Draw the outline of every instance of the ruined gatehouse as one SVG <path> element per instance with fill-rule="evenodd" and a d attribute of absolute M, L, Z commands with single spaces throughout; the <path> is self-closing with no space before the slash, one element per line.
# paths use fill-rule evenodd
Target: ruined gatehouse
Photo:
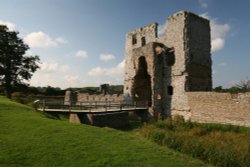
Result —
<path fill-rule="evenodd" d="M 122 101 L 127 104 L 137 102 L 144 101 L 149 109 L 149 114 L 157 119 L 160 117 L 169 117 L 177 114 L 182 115 L 185 119 L 198 122 L 221 123 L 226 123 L 238 125 L 250 126 L 250 93 L 241 94 L 219 93 L 212 92 L 212 71 L 211 48 L 210 25 L 208 20 L 190 12 L 181 11 L 176 13 L 168 18 L 164 33 L 160 35 L 158 33 L 158 23 L 153 23 L 148 25 L 131 31 L 126 34 L 125 52 L 125 63 L 124 90 L 122 98 L 119 96 Z M 90 96 L 79 93 L 76 96 L 77 102 L 81 102 L 83 98 L 84 100 Z M 102 95 L 96 95 L 96 99 L 101 98 Z M 65 99 L 70 99 L 70 96 L 65 96 Z"/>
<path fill-rule="evenodd" d="M 131 31 L 126 34 L 125 63 L 125 72 L 124 95 L 133 100 L 148 100 L 148 105 L 152 110 L 152 115 L 156 116 L 159 114 L 167 116 L 178 113 L 187 118 L 191 117 L 186 92 L 195 91 L 212 91 L 212 73 L 211 66 L 212 64 L 210 50 L 210 30 L 209 21 L 194 14 L 186 12 L 179 12 L 168 18 L 164 34 L 159 37 L 157 33 L 158 23 L 153 23 L 141 28 Z M 175 48 L 173 52 L 169 51 L 171 47 Z"/>

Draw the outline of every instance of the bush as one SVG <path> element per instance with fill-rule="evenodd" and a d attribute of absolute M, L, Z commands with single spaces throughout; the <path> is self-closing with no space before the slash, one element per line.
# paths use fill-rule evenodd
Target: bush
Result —
<path fill-rule="evenodd" d="M 16 101 L 17 102 L 22 104 L 26 104 L 27 102 L 26 97 L 25 99 L 26 95 L 27 94 L 20 92 L 15 92 L 13 93 L 12 94 L 12 100 Z"/>
<path fill-rule="evenodd" d="M 159 121 L 153 124 L 148 125 L 144 125 L 140 131 L 143 132 L 143 136 L 161 145 L 166 145 L 169 147 L 185 153 L 187 153 L 204 161 L 213 164 L 217 166 L 228 167 L 246 167 L 250 166 L 250 137 L 249 128 L 244 128 L 236 126 L 228 125 L 204 124 L 193 123 L 189 122 L 185 122 L 183 118 L 177 117 L 178 118 L 168 119 L 163 121 Z"/>
<path fill-rule="evenodd" d="M 173 120 L 169 118 L 165 120 L 159 120 L 159 121 L 155 123 L 155 125 L 157 128 L 166 129 L 173 130 L 174 128 L 172 121 Z"/>

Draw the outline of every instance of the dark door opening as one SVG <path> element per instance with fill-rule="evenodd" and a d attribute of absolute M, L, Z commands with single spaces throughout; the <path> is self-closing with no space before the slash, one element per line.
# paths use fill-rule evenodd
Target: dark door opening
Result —
<path fill-rule="evenodd" d="M 138 102 L 143 102 L 148 104 L 148 106 L 150 106 L 152 105 L 151 92 L 151 78 L 147 71 L 147 64 L 146 60 L 144 56 L 141 56 L 139 59 L 138 68 L 136 72 L 136 74 L 134 78 L 134 82 L 132 88 L 132 95 L 134 100 Z"/>

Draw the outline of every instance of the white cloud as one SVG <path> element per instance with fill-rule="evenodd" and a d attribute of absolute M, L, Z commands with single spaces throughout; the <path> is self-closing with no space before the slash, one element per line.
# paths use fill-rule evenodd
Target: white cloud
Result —
<path fill-rule="evenodd" d="M 70 70 L 70 66 L 68 65 L 62 65 L 60 68 L 61 71 L 64 72 L 68 72 Z"/>
<path fill-rule="evenodd" d="M 101 54 L 99 57 L 100 60 L 105 61 L 105 62 L 110 61 L 115 59 L 115 56 L 111 54 Z"/>
<path fill-rule="evenodd" d="M 207 0 L 199 0 L 199 4 L 201 8 L 207 8 L 208 6 L 207 2 L 205 1 Z"/>
<path fill-rule="evenodd" d="M 214 39 L 218 38 L 222 38 L 226 37 L 226 36 L 230 30 L 230 25 L 228 24 L 219 24 L 215 21 L 217 20 L 211 20 L 211 38 Z"/>
<path fill-rule="evenodd" d="M 67 75 L 63 77 L 65 78 L 64 79 L 68 82 L 73 83 L 80 80 L 80 77 L 78 76 L 71 76 Z"/>
<path fill-rule="evenodd" d="M 124 68 L 125 64 L 125 60 L 124 60 L 116 66 L 114 67 L 108 68 L 96 67 L 90 70 L 88 73 L 89 76 L 98 76 L 102 75 L 114 77 L 120 76 L 122 75 L 123 77 Z"/>
<path fill-rule="evenodd" d="M 76 52 L 76 57 L 85 58 L 89 57 L 88 56 L 88 53 L 87 52 L 83 50 L 80 50 Z"/>
<path fill-rule="evenodd" d="M 56 63 L 49 63 L 45 62 L 41 64 L 41 69 L 36 72 L 32 77 L 30 81 L 29 81 L 31 85 L 36 86 L 47 86 L 49 85 L 55 87 L 67 88 L 68 87 L 79 87 L 85 84 L 85 81 L 78 76 L 72 75 L 70 75 L 70 69 L 69 65 L 65 64 L 64 65 L 60 65 Z"/>
<path fill-rule="evenodd" d="M 40 66 L 41 70 L 45 72 L 53 72 L 57 70 L 58 68 L 58 64 L 56 63 L 51 63 L 43 62 Z"/>
<path fill-rule="evenodd" d="M 211 32 L 211 43 L 212 47 L 211 51 L 213 52 L 221 50 L 224 48 L 225 40 L 225 39 L 229 32 L 231 28 L 229 24 L 220 24 L 218 23 L 216 18 L 211 19 L 208 15 L 208 13 L 204 13 L 200 15 L 200 16 L 210 20 Z"/>
<path fill-rule="evenodd" d="M 8 21 L 6 21 L 0 20 L 0 25 L 6 25 L 8 27 L 10 31 L 14 31 L 16 27 L 16 25 L 15 24 Z"/>
<path fill-rule="evenodd" d="M 124 70 L 125 66 L 125 60 L 124 60 L 117 65 L 117 69 L 122 70 Z"/>
<path fill-rule="evenodd" d="M 53 63 L 43 62 L 42 64 L 41 62 L 40 69 L 40 70 L 46 73 L 57 72 L 68 72 L 70 70 L 70 66 L 66 64 L 62 65 L 56 64 L 58 63 Z"/>
<path fill-rule="evenodd" d="M 55 39 L 56 42 L 62 44 L 67 44 L 68 42 L 68 41 L 61 37 L 59 37 Z"/>
<path fill-rule="evenodd" d="M 94 67 L 96 68 L 92 68 L 88 73 L 89 76 L 98 76 L 105 73 L 103 72 L 107 69 L 99 67 Z"/>
<path fill-rule="evenodd" d="M 24 40 L 30 47 L 35 48 L 47 48 L 56 47 L 60 44 L 64 44 L 68 43 L 64 38 L 60 37 L 54 39 L 47 34 L 41 31 L 37 32 L 33 32 L 29 34 L 24 37 Z"/>
<path fill-rule="evenodd" d="M 82 86 L 85 82 L 85 80 L 83 80 L 78 76 L 71 75 L 67 75 L 62 78 L 67 82 L 65 84 L 70 86 L 68 87 L 77 87 Z"/>
<path fill-rule="evenodd" d="M 37 48 L 48 48 L 55 47 L 57 46 L 57 42 L 54 40 L 48 35 L 43 32 L 39 31 L 41 32 L 33 32 L 27 35 L 24 39 L 24 40 L 30 47 Z"/>
<path fill-rule="evenodd" d="M 218 51 L 223 49 L 224 47 L 224 43 L 225 43 L 224 39 L 220 38 L 215 38 L 217 39 L 212 39 L 211 43 L 212 49 L 211 47 L 212 52 Z"/>

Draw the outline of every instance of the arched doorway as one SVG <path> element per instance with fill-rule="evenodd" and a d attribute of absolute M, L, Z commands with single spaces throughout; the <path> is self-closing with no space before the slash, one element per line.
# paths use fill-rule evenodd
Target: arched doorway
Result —
<path fill-rule="evenodd" d="M 151 93 L 152 95 L 151 88 L 151 78 L 149 74 L 148 73 L 147 68 L 147 64 L 146 60 L 144 56 L 140 56 L 138 62 L 138 69 L 137 69 L 132 88 L 132 96 L 135 101 L 142 102 L 147 102 L 148 106 L 151 106 L 152 104 Z"/>

